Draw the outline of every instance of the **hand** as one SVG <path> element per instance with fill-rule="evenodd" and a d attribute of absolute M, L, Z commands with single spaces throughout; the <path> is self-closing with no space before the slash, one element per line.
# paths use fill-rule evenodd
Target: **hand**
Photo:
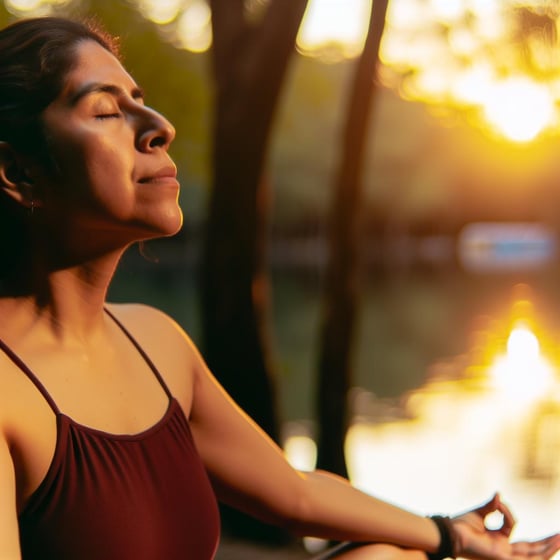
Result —
<path fill-rule="evenodd" d="M 512 514 L 507 506 L 502 503 L 499 494 L 495 494 L 489 502 L 472 510 L 451 519 L 455 539 L 454 548 L 455 556 L 469 558 L 475 560 L 549 560 L 560 548 L 560 535 L 556 534 L 533 542 L 521 542 L 511 543 L 509 538 L 515 522 Z M 502 513 L 504 520 L 502 526 L 497 529 L 487 529 L 485 525 L 485 519 L 487 515 L 494 512 Z"/>

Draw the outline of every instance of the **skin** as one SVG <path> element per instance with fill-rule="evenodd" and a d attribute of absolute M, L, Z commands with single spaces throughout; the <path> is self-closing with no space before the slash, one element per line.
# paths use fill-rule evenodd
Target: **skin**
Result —
<path fill-rule="evenodd" d="M 154 362 L 188 418 L 199 452 L 212 480 L 219 499 L 267 521 L 285 526 L 298 534 L 345 540 L 379 543 L 339 552 L 337 558 L 402 558 L 420 560 L 439 546 L 439 532 L 432 521 L 363 494 L 344 480 L 327 473 L 300 473 L 287 464 L 280 449 L 240 410 L 218 384 L 188 336 L 165 314 L 144 305 L 108 305 L 105 300 L 110 281 L 124 249 L 138 240 L 173 234 L 182 225 L 175 168 L 167 152 L 175 133 L 171 124 L 155 111 L 144 106 L 137 85 L 119 62 L 99 45 L 88 40 L 76 47 L 77 63 L 68 76 L 63 91 L 43 114 L 55 167 L 50 170 L 15 153 L 9 145 L 0 143 L 0 188 L 25 207 L 38 206 L 43 234 L 34 277 L 36 289 L 30 296 L 0 299 L 0 316 L 11 320 L 0 322 L 0 337 L 22 358 L 48 390 L 61 411 L 79 423 L 112 433 L 138 433 L 158 422 L 168 407 L 167 397 L 147 365 L 103 309 L 106 305 L 127 327 Z M 0 559 L 19 559 L 17 516 L 42 481 L 52 460 L 56 442 L 55 416 L 43 397 L 21 371 L 0 351 Z M 467 558 L 546 559 L 559 549 L 560 541 L 556 535 L 535 543 L 509 543 L 514 518 L 497 495 L 489 503 L 454 519 L 456 553 Z M 505 524 L 500 531 L 485 531 L 484 516 L 494 510 L 504 512 Z"/>

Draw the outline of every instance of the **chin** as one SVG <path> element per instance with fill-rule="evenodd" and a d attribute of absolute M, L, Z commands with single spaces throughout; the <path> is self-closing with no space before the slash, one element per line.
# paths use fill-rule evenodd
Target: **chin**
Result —
<path fill-rule="evenodd" d="M 183 215 L 181 209 L 177 208 L 174 212 L 170 212 L 159 220 L 157 222 L 154 233 L 154 237 L 169 237 L 174 235 L 181 230 L 183 223 Z"/>

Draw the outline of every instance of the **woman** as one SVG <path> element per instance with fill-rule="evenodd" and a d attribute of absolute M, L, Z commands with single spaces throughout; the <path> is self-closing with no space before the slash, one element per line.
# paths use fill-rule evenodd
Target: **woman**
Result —
<path fill-rule="evenodd" d="M 56 17 L 23 20 L 0 31 L 0 244 L 2 294 L 0 308 L 0 559 L 211 559 L 220 537 L 216 498 L 271 523 L 282 525 L 299 534 L 371 544 L 353 545 L 338 553 L 341 558 L 409 557 L 438 559 L 451 556 L 501 560 L 550 557 L 560 546 L 558 535 L 532 543 L 509 543 L 513 517 L 497 495 L 486 505 L 454 518 L 422 518 L 357 491 L 345 481 L 326 473 L 300 473 L 291 468 L 280 451 L 220 388 L 186 334 L 163 313 L 143 305 L 108 305 L 104 297 L 123 250 L 136 241 L 174 234 L 181 226 L 176 169 L 167 152 L 175 133 L 169 121 L 143 104 L 141 90 L 121 65 L 112 40 L 89 26 Z M 501 530 L 485 530 L 484 516 L 495 509 L 505 514 Z"/>

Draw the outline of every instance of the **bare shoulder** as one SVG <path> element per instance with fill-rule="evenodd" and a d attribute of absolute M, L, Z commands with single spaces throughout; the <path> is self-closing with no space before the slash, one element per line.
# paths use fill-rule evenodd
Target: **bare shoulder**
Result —
<path fill-rule="evenodd" d="M 129 330 L 142 336 L 146 335 L 158 339 L 161 337 L 171 337 L 170 343 L 175 344 L 191 346 L 193 343 L 188 335 L 174 319 L 162 311 L 154 307 L 148 305 L 137 303 L 115 304 L 106 304 L 107 309 Z"/>
<path fill-rule="evenodd" d="M 156 308 L 143 304 L 130 304 L 107 304 L 107 308 L 126 329 L 139 344 L 153 362 L 165 380 L 174 395 L 181 400 L 181 395 L 192 393 L 192 385 L 196 372 L 201 367 L 202 359 L 199 352 L 191 339 L 178 323 L 167 314 Z"/>
<path fill-rule="evenodd" d="M 176 322 L 167 314 L 155 307 L 141 303 L 107 303 L 106 308 L 119 319 L 121 318 L 124 320 L 127 318 L 136 321 L 156 321 L 160 327 L 166 325 L 170 328 L 180 328 Z"/>
<path fill-rule="evenodd" d="M 197 351 L 195 346 L 189 335 L 185 331 L 175 320 L 161 310 L 148 305 L 135 303 L 127 304 L 108 304 L 107 309 L 130 331 L 133 336 L 145 339 L 148 346 L 164 346 L 175 351 L 189 355 Z"/>

